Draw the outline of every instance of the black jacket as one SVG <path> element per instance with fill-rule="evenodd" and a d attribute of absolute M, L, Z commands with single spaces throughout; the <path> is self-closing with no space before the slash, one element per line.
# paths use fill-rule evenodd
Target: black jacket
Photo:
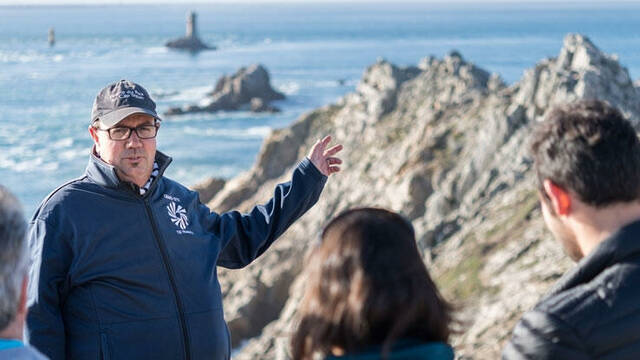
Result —
<path fill-rule="evenodd" d="M 503 351 L 503 359 L 640 359 L 640 220 L 622 228 L 605 241 L 567 273 L 562 278 L 534 309 L 526 313 L 514 329 L 513 336 Z"/>
<path fill-rule="evenodd" d="M 52 359 L 228 359 L 230 355 L 229 334 L 223 317 L 221 292 L 215 267 L 239 268 L 248 264 L 262 253 L 298 218 L 316 202 L 327 180 L 307 158 L 294 170 L 291 181 L 277 186 L 272 199 L 247 214 L 232 212 L 220 214 L 211 211 L 199 201 L 198 194 L 161 175 L 171 160 L 158 151 L 155 156 L 161 171 L 144 196 L 118 180 L 113 167 L 92 155 L 84 177 L 64 185 L 47 198 L 36 212 L 30 224 L 29 236 L 33 262 L 29 290 L 30 304 L 27 322 L 31 344 Z"/>

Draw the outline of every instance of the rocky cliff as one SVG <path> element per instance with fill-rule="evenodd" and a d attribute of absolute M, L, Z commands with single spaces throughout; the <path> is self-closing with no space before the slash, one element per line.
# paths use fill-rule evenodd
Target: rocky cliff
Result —
<path fill-rule="evenodd" d="M 402 68 L 381 60 L 367 69 L 355 92 L 347 95 L 338 102 L 303 115 L 290 127 L 274 131 L 264 144 L 256 163 L 250 171 L 227 182 L 208 204 L 216 210 L 246 209 L 269 198 L 275 183 L 287 180 L 291 169 L 317 139 L 328 133 L 345 146 L 343 172 L 331 178 L 318 204 L 292 227 L 268 252 L 244 271 L 219 271 L 225 297 L 225 312 L 233 337 L 234 346 L 244 345 L 234 359 L 286 359 L 291 324 L 304 286 L 303 263 L 321 228 L 334 215 L 347 208 L 366 205 L 389 208 L 405 214 L 414 224 L 425 262 L 447 298 L 459 306 L 458 318 L 464 321 L 462 332 L 452 339 L 457 356 L 466 359 L 497 359 L 504 343 L 522 312 L 532 307 L 538 299 L 571 264 L 545 229 L 539 209 L 527 146 L 531 126 L 542 118 L 551 105 L 586 98 L 603 99 L 618 107 L 638 126 L 640 119 L 640 104 L 637 91 L 626 70 L 614 57 L 602 53 L 585 36 L 567 35 L 559 56 L 541 61 L 516 84 L 509 86 L 454 52 L 442 59 L 427 57 L 414 67 Z"/>

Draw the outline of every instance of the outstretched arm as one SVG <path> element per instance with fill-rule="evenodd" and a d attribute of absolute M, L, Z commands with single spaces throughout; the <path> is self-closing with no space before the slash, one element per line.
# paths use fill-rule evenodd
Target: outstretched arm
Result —
<path fill-rule="evenodd" d="M 247 265 L 261 254 L 296 220 L 316 203 L 323 188 L 328 176 L 340 170 L 341 159 L 334 156 L 343 148 L 340 144 L 327 149 L 332 137 L 328 136 L 315 143 L 308 155 L 294 170 L 291 181 L 277 185 L 272 198 L 265 204 L 256 206 L 249 213 L 244 214 L 234 211 L 219 215 L 211 213 L 211 231 L 217 235 L 222 241 L 222 249 L 217 264 L 229 268 L 239 268 Z"/>

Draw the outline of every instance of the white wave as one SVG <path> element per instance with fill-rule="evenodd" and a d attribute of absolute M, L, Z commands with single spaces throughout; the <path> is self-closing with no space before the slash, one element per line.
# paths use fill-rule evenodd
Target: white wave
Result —
<path fill-rule="evenodd" d="M 6 168 L 16 172 L 22 172 L 45 171 L 43 172 L 52 171 L 58 169 L 59 165 L 56 161 L 51 161 L 45 162 L 43 157 L 36 157 L 29 159 L 22 159 L 18 161 L 12 159 L 4 158 L 0 158 L 0 168 Z"/>
<path fill-rule="evenodd" d="M 277 90 L 289 96 L 298 94 L 301 88 L 333 88 L 347 86 L 354 86 L 358 84 L 358 80 L 339 78 L 335 78 L 337 79 L 315 81 L 311 80 L 295 81 L 289 81 L 281 83 L 276 85 Z"/>
<path fill-rule="evenodd" d="M 85 157 L 88 153 L 86 148 L 75 148 L 77 149 L 72 149 L 64 151 L 57 153 L 57 158 L 61 160 L 72 160 Z"/>
<path fill-rule="evenodd" d="M 206 97 L 198 101 L 198 106 L 202 107 L 206 107 L 212 104 L 213 103 L 213 99 L 211 98 L 206 98 Z"/>
<path fill-rule="evenodd" d="M 200 112 L 183 114 L 178 116 L 167 116 L 167 123 L 186 123 L 190 124 L 198 122 L 205 122 L 213 126 L 222 125 L 224 128 L 228 122 L 238 120 L 244 121 L 248 119 L 252 120 L 254 119 L 274 115 L 270 113 L 251 113 L 248 109 L 237 111 L 228 111 L 206 112 Z"/>
<path fill-rule="evenodd" d="M 45 60 L 46 56 L 44 54 L 33 51 L 29 51 L 25 53 L 16 51 L 10 52 L 4 52 L 0 51 L 0 62 L 5 63 L 28 63 L 33 62 Z"/>
<path fill-rule="evenodd" d="M 218 50 L 225 49 L 233 48 L 237 47 L 241 45 L 233 35 L 229 37 L 218 39 L 214 39 L 216 38 L 209 39 L 208 43 L 217 45 Z"/>
<path fill-rule="evenodd" d="M 20 143 L 14 143 L 8 146 L 0 147 L 0 169 L 8 169 L 14 172 L 45 172 L 59 169 L 59 161 L 67 161 L 85 157 L 87 153 L 87 148 L 82 144 L 72 147 L 75 142 L 73 138 L 64 138 L 54 141 L 50 141 L 45 138 L 30 138 L 22 137 Z M 46 147 L 41 145 L 46 143 Z"/>
<path fill-rule="evenodd" d="M 257 136 L 264 137 L 268 136 L 271 132 L 271 127 L 267 126 L 261 126 L 257 127 L 251 127 L 246 130 L 247 134 Z"/>
<path fill-rule="evenodd" d="M 184 133 L 188 135 L 225 137 L 239 139 L 262 139 L 269 135 L 271 131 L 271 127 L 267 126 L 259 126 L 255 127 L 251 127 L 244 129 L 224 129 L 214 128 L 202 129 L 191 127 L 184 127 Z"/>
<path fill-rule="evenodd" d="M 277 89 L 282 92 L 286 95 L 293 95 L 298 93 L 301 87 L 299 83 L 294 81 L 290 81 L 284 83 L 277 86 Z"/>
<path fill-rule="evenodd" d="M 76 54 L 74 54 L 78 56 L 77 57 L 87 58 L 91 58 L 95 57 L 96 53 L 93 51 L 85 51 L 83 52 L 79 52 Z"/>
<path fill-rule="evenodd" d="M 320 81 L 316 81 L 312 83 L 314 87 L 334 87 L 338 85 L 339 81 L 340 80 L 331 81 L 333 80 L 324 80 Z"/>
<path fill-rule="evenodd" d="M 165 98 L 172 96 L 178 95 L 179 93 L 178 91 L 174 91 L 161 89 L 151 89 L 151 96 L 156 99 Z"/>
<path fill-rule="evenodd" d="M 165 98 L 169 101 L 184 102 L 188 102 L 190 103 L 199 101 L 203 98 L 209 93 L 213 91 L 214 87 L 212 84 L 207 86 L 200 86 L 187 89 L 178 92 L 168 96 Z"/>
<path fill-rule="evenodd" d="M 147 54 L 153 55 L 158 54 L 163 54 L 168 52 L 168 50 L 167 48 L 163 46 L 164 47 L 153 47 L 147 48 L 143 51 Z"/>
<path fill-rule="evenodd" d="M 352 50 L 356 49 L 369 50 L 373 48 L 379 48 L 382 40 L 374 38 L 368 39 L 332 39 L 328 40 L 324 39 L 315 40 L 295 41 L 288 40 L 267 42 L 260 41 L 240 47 L 226 49 L 230 52 L 235 53 L 259 53 L 267 51 L 270 52 L 298 52 L 302 51 L 323 49 L 327 51 L 331 51 Z M 417 37 L 404 37 L 392 39 L 384 42 L 385 46 L 405 46 L 410 45 L 414 47 L 422 47 L 427 48 L 435 46 L 443 46 L 449 48 L 464 46 L 475 46 L 479 45 L 483 46 L 487 44 L 496 45 L 510 45 L 526 43 L 533 44 L 549 43 L 550 39 L 542 36 L 526 36 L 522 37 L 512 36 L 505 36 L 485 37 L 480 36 L 467 38 L 459 37 L 435 37 L 431 38 Z"/>
<path fill-rule="evenodd" d="M 17 163 L 13 160 L 8 158 L 2 157 L 0 157 L 0 168 L 12 169 L 15 165 Z"/>
<path fill-rule="evenodd" d="M 66 148 L 72 146 L 73 144 L 73 138 L 69 138 L 71 137 L 67 138 L 64 138 L 57 141 L 52 144 L 51 147 L 54 149 Z"/>
<path fill-rule="evenodd" d="M 36 63 L 54 62 L 58 63 L 68 59 L 89 59 L 95 57 L 95 52 L 91 51 L 57 51 L 54 53 L 47 51 L 43 52 L 35 50 L 28 50 L 24 51 L 0 51 L 0 63 L 31 63 L 38 62 Z"/>

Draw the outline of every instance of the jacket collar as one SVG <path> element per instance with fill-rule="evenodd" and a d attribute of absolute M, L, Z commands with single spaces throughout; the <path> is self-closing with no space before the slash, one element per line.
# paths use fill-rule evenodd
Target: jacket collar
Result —
<path fill-rule="evenodd" d="M 92 148 L 91 153 L 87 167 L 84 174 L 91 180 L 99 185 L 109 188 L 118 188 L 123 186 L 130 187 L 130 183 L 124 182 L 118 178 L 115 167 L 107 163 L 95 154 L 95 148 Z M 158 163 L 159 169 L 158 175 L 152 184 L 150 189 L 150 191 L 162 176 L 164 172 L 173 159 L 159 151 L 156 151 L 155 160 Z"/>
<path fill-rule="evenodd" d="M 556 283 L 552 289 L 544 298 L 547 298 L 569 289 L 590 281 L 607 268 L 632 257 L 640 255 L 640 219 L 623 227 L 617 231 L 607 239 L 602 242 L 587 256 L 581 259 L 575 267 L 570 270 Z"/>

